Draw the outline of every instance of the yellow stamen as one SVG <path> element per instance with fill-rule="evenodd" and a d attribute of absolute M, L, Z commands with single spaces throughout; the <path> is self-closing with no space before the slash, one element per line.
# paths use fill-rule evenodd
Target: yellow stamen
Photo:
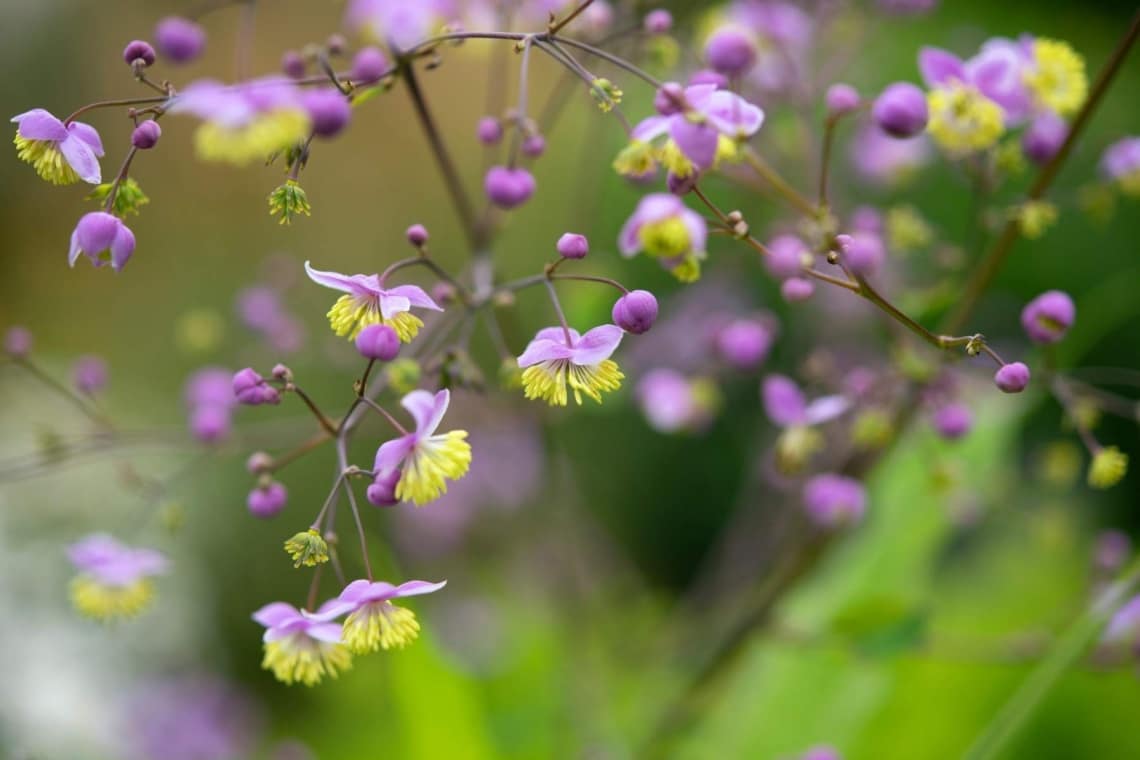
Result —
<path fill-rule="evenodd" d="M 691 246 L 691 240 L 688 229 L 681 218 L 677 216 L 673 216 L 660 220 L 643 224 L 638 231 L 638 239 L 643 249 L 648 255 L 666 258 L 670 258 L 682 255 L 688 252 Z"/>
<path fill-rule="evenodd" d="M 411 643 L 418 637 L 420 626 L 413 612 L 406 608 L 397 606 L 387 601 L 366 604 L 348 616 L 344 624 L 344 641 L 354 654 L 364 654 L 383 649 L 402 648 Z"/>
<path fill-rule="evenodd" d="M 203 123 L 195 133 L 195 145 L 199 156 L 205 160 L 225 162 L 241 166 L 263 160 L 273 153 L 286 150 L 304 140 L 309 135 L 310 121 L 305 112 L 293 109 L 280 109 L 261 116 L 241 127 L 233 128 L 210 122 Z"/>
<path fill-rule="evenodd" d="M 435 435 L 419 441 L 406 461 L 394 495 L 401 501 L 411 501 L 418 507 L 435 499 L 447 491 L 446 481 L 462 478 L 468 471 L 471 460 L 471 446 L 466 442 L 467 431 L 457 430 L 441 435 Z"/>
<path fill-rule="evenodd" d="M 310 687 L 320 682 L 327 675 L 336 679 L 338 672 L 351 668 L 352 658 L 350 651 L 344 645 L 319 641 L 301 633 L 295 633 L 285 638 L 265 644 L 262 668 L 271 670 L 277 679 L 287 684 L 298 682 Z"/>
<path fill-rule="evenodd" d="M 56 185 L 67 185 L 77 183 L 80 178 L 68 163 L 58 148 L 58 144 L 52 141 L 34 140 L 23 137 L 17 133 L 14 140 L 17 151 L 18 158 L 30 164 L 41 178 Z"/>
<path fill-rule="evenodd" d="M 704 252 L 694 252 L 685 255 L 681 262 L 673 267 L 670 271 L 673 276 L 680 282 L 686 284 L 690 284 L 699 280 L 701 273 L 701 262 L 704 257 Z"/>
<path fill-rule="evenodd" d="M 124 586 L 113 586 L 102 583 L 87 575 L 80 575 L 71 582 L 70 594 L 73 605 L 81 614 L 99 620 L 134 617 L 147 608 L 153 600 L 154 592 L 152 582 L 145 578 Z"/>
<path fill-rule="evenodd" d="M 1074 114 L 1083 104 L 1087 96 L 1088 86 L 1084 60 L 1065 42 L 1047 39 L 1037 39 L 1033 45 L 1033 56 L 1036 68 L 1025 75 L 1026 84 L 1040 102 L 1050 109 L 1063 116 Z"/>
<path fill-rule="evenodd" d="M 607 359 L 595 365 L 577 365 L 566 359 L 543 361 L 523 370 L 522 379 L 525 397 L 532 400 L 542 400 L 552 406 L 566 406 L 568 402 L 568 389 L 573 392 L 575 402 L 581 406 L 583 394 L 597 402 L 602 403 L 601 393 L 618 390 L 624 377 L 615 361 Z"/>
<path fill-rule="evenodd" d="M 1117 484 L 1124 478 L 1128 468 L 1128 456 L 1115 446 L 1109 446 L 1099 450 L 1093 457 L 1088 470 L 1087 479 L 1090 487 L 1098 489 L 1107 489 Z"/>
<path fill-rule="evenodd" d="M 695 173 L 695 166 L 682 151 L 674 140 L 668 139 L 660 149 L 658 158 L 667 169 L 679 178 L 685 178 Z"/>
<path fill-rule="evenodd" d="M 974 88 L 954 83 L 950 88 L 934 89 L 927 94 L 930 116 L 927 129 L 935 141 L 948 152 L 962 154 L 984 150 L 996 144 L 1004 131 L 1003 112 L 998 104 L 987 98 Z"/>
<path fill-rule="evenodd" d="M 656 162 L 654 158 L 654 149 L 646 142 L 634 139 L 618 153 L 612 165 L 613 169 L 620 175 L 628 177 L 640 177 L 647 174 L 656 168 Z"/>
<path fill-rule="evenodd" d="M 417 317 L 409 312 L 399 312 L 389 319 L 383 318 L 380 311 L 378 300 L 346 294 L 340 297 L 327 314 L 335 334 L 353 341 L 364 327 L 374 324 L 384 324 L 393 328 L 401 341 L 406 343 L 413 340 L 424 323 Z"/>

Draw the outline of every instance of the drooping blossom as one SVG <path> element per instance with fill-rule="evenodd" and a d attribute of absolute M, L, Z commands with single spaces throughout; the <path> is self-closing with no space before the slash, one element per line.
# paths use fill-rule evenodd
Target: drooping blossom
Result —
<path fill-rule="evenodd" d="M 415 430 L 381 445 L 376 453 L 374 469 L 378 478 L 400 468 L 401 474 L 393 495 L 400 501 L 411 501 L 418 507 L 435 499 L 447 491 L 447 481 L 462 478 L 468 471 L 472 456 L 466 430 L 454 430 L 441 434 L 436 433 L 450 402 L 450 392 L 445 389 L 433 395 L 425 390 L 415 390 L 404 396 L 400 403 L 412 416 L 415 422 Z"/>
<path fill-rule="evenodd" d="M 703 216 L 687 207 L 679 197 L 667 193 L 645 195 L 622 228 L 618 242 L 620 252 L 627 258 L 641 252 L 656 259 L 681 282 L 692 282 L 699 279 L 701 263 L 706 256 L 707 226 Z"/>
<path fill-rule="evenodd" d="M 862 484 L 855 479 L 835 474 L 820 474 L 809 479 L 805 485 L 803 494 L 804 504 L 810 518 L 822 527 L 833 528 L 857 522 L 862 518 L 866 507 L 866 493 Z"/>
<path fill-rule="evenodd" d="M 1121 190 L 1129 195 L 1140 196 L 1140 137 L 1130 136 L 1115 142 L 1106 149 L 1101 159 L 1100 166 L 1102 172 L 1107 179 L 1116 183 Z"/>
<path fill-rule="evenodd" d="M 88 213 L 81 217 L 71 235 L 68 257 L 69 266 L 73 267 L 81 255 L 86 255 L 97 268 L 109 263 L 115 272 L 121 271 L 133 254 L 136 243 L 134 234 L 121 219 L 109 213 L 98 211 Z"/>
<path fill-rule="evenodd" d="M 102 620 L 131 617 L 140 613 L 151 603 L 154 592 L 151 577 L 165 572 L 168 566 L 166 556 L 155 550 L 128 546 L 105 534 L 91 534 L 66 548 L 69 559 L 79 574 L 72 581 L 70 587 L 71 600 L 78 611 L 87 616 Z"/>
<path fill-rule="evenodd" d="M 926 128 L 929 118 L 929 106 L 921 89 L 908 82 L 896 82 L 887 86 L 874 101 L 871 112 L 874 123 L 887 134 L 899 138 L 910 138 L 920 133 Z"/>
<path fill-rule="evenodd" d="M 824 441 L 821 433 L 814 427 L 843 415 L 850 407 L 850 402 L 846 397 L 838 395 L 824 396 L 809 402 L 798 385 L 791 378 L 773 373 L 764 379 L 761 389 L 761 395 L 765 411 L 770 420 L 782 430 L 776 445 L 776 458 L 779 469 L 786 473 L 795 473 L 800 471 L 812 455 L 822 448 Z"/>
<path fill-rule="evenodd" d="M 393 604 L 394 599 L 427 594 L 440 590 L 446 585 L 446 581 L 435 583 L 417 580 L 409 581 L 398 586 L 385 582 L 377 582 L 361 579 L 349 583 L 329 608 L 330 613 L 341 614 L 348 613 L 343 625 L 343 642 L 355 654 L 365 654 L 383 649 L 402 648 L 411 643 L 418 637 L 420 626 L 413 612 L 405 607 Z"/>
<path fill-rule="evenodd" d="M 326 675 L 335 678 L 339 672 L 351 668 L 352 654 L 342 642 L 342 625 L 333 621 L 341 612 L 337 600 L 329 600 L 314 613 L 300 610 L 287 603 L 274 601 L 253 613 L 253 619 L 266 628 L 263 638 L 264 650 L 262 668 L 272 671 L 275 677 L 286 684 L 301 683 L 307 686 L 317 685 Z"/>
<path fill-rule="evenodd" d="M 1020 318 L 1022 326 L 1029 338 L 1035 343 L 1044 344 L 1054 343 L 1062 339 L 1075 321 L 1076 307 L 1071 297 L 1065 292 L 1058 290 L 1050 290 L 1041 294 L 1026 304 L 1021 313 Z"/>
<path fill-rule="evenodd" d="M 422 288 L 412 285 L 384 288 L 378 275 L 355 274 L 351 276 L 329 271 L 314 270 L 306 260 L 305 265 L 306 273 L 314 282 L 346 294 L 340 297 L 328 313 L 331 326 L 337 335 L 353 340 L 365 326 L 383 323 L 394 329 L 402 342 L 411 342 L 424 322 L 410 312 L 412 306 L 439 311 L 444 311 Z"/>
<path fill-rule="evenodd" d="M 981 67 L 968 66 L 961 59 L 946 51 L 930 47 L 921 49 L 919 56 L 919 68 L 930 91 L 928 97 L 930 116 L 928 131 L 935 142 L 947 152 L 958 155 L 976 152 L 992 147 L 1003 134 L 1007 119 L 1006 113 L 1000 104 L 986 94 L 994 89 L 988 86 L 995 80 L 1000 80 L 1004 70 L 997 70 L 995 66 Z"/>
<path fill-rule="evenodd" d="M 72 121 L 66 124 L 45 110 L 37 108 L 14 116 L 10 121 L 17 124 L 17 132 L 14 140 L 18 157 L 32 166 L 40 177 L 56 185 L 72 184 L 81 180 L 93 184 L 101 183 L 101 170 L 98 159 L 103 156 L 104 152 L 99 134 L 92 126 L 82 122 Z"/>
<path fill-rule="evenodd" d="M 1024 390 L 1030 379 L 1030 371 L 1027 365 L 1021 362 L 1013 362 L 1002 365 L 995 373 L 994 382 L 1000 390 L 1006 393 L 1018 393 Z"/>
<path fill-rule="evenodd" d="M 550 327 L 540 330 L 518 358 L 518 366 L 523 370 L 522 381 L 526 398 L 542 400 L 553 406 L 565 406 L 568 402 L 568 388 L 577 403 L 581 405 L 583 394 L 600 404 L 603 392 L 611 392 L 618 389 L 624 376 L 616 363 L 610 358 L 621 342 L 623 330 L 615 324 L 597 326 L 583 335 L 570 328 Z"/>

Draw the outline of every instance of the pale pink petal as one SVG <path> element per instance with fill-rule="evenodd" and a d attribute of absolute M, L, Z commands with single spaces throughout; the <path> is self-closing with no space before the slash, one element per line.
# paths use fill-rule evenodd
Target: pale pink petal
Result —
<path fill-rule="evenodd" d="M 564 340 L 560 341 L 547 339 L 540 340 L 536 339 L 529 344 L 523 353 L 517 358 L 519 368 L 524 368 L 546 361 L 570 358 L 574 353 L 574 349 L 566 344 Z"/>
<path fill-rule="evenodd" d="M 386 442 L 378 448 L 374 461 L 374 470 L 378 473 L 386 473 L 395 470 L 411 451 L 415 444 L 416 438 L 414 434 L 409 434 Z"/>
<path fill-rule="evenodd" d="M 565 345 L 565 334 L 566 330 L 560 326 L 555 326 L 540 329 L 536 334 L 534 340 L 551 340 Z M 581 338 L 580 333 L 572 328 L 568 328 L 571 338 L 571 343 L 576 344 Z"/>
<path fill-rule="evenodd" d="M 837 395 L 820 397 L 807 405 L 804 413 L 805 421 L 810 424 L 819 424 L 835 418 L 846 412 L 850 407 L 850 401 L 843 396 Z"/>
<path fill-rule="evenodd" d="M 33 109 L 11 118 L 11 122 L 18 123 L 18 134 L 27 139 L 59 142 L 67 138 L 68 134 L 67 129 L 60 120 L 44 109 Z"/>
<path fill-rule="evenodd" d="M 942 49 L 933 47 L 923 47 L 920 51 L 918 59 L 919 68 L 926 85 L 932 88 L 949 83 L 951 80 L 966 81 L 966 75 L 963 63 L 958 57 Z"/>
<path fill-rule="evenodd" d="M 387 294 L 394 296 L 399 296 L 407 299 L 412 306 L 430 309 L 437 311 L 444 311 L 422 288 L 412 285 L 403 285 L 386 290 Z"/>
<path fill-rule="evenodd" d="M 410 304 L 409 299 L 396 295 L 391 295 L 389 291 L 379 295 L 379 302 L 381 314 L 384 319 L 391 319 L 396 315 L 410 310 Z"/>
<path fill-rule="evenodd" d="M 801 424 L 805 421 L 806 407 L 806 401 L 801 390 L 795 382 L 789 378 L 778 374 L 773 374 L 765 378 L 762 387 L 762 400 L 767 415 L 776 424 L 783 427 Z"/>
<path fill-rule="evenodd" d="M 593 328 L 583 335 L 575 347 L 572 359 L 575 364 L 584 365 L 592 365 L 597 364 L 611 356 L 621 342 L 624 332 L 621 328 L 616 325 L 608 324 Z"/>
<path fill-rule="evenodd" d="M 683 223 L 689 235 L 690 243 L 690 250 L 697 252 L 705 252 L 707 243 L 707 224 L 703 217 L 698 213 L 690 209 L 686 208 L 680 214 Z"/>
<path fill-rule="evenodd" d="M 77 137 L 70 135 L 59 143 L 59 149 L 70 166 L 82 180 L 91 184 L 99 184 L 101 180 L 101 169 L 97 158 L 91 146 Z"/>
<path fill-rule="evenodd" d="M 317 270 L 312 268 L 308 260 L 304 265 L 306 273 L 311 280 L 326 287 L 347 293 L 358 294 L 362 293 L 361 281 L 355 277 L 334 272 Z"/>
<path fill-rule="evenodd" d="M 648 142 L 664 134 L 668 131 L 670 117 L 657 115 L 648 117 L 640 122 L 634 129 L 631 135 L 631 139 L 640 141 Z"/>
<path fill-rule="evenodd" d="M 282 602 L 275 602 L 264 606 L 255 612 L 251 617 L 260 624 L 267 627 L 274 627 L 279 626 L 288 620 L 300 617 L 300 613 L 296 608 L 289 604 Z"/>
<path fill-rule="evenodd" d="M 343 629 L 340 623 L 319 623 L 308 628 L 306 632 L 308 636 L 319 641 L 335 644 L 342 642 Z"/>
<path fill-rule="evenodd" d="M 441 589 L 446 585 L 447 581 L 443 581 L 436 583 L 418 580 L 412 580 L 399 585 L 395 590 L 395 598 L 407 597 L 432 593 Z"/>
<path fill-rule="evenodd" d="M 74 136 L 86 143 L 92 150 L 97 157 L 103 157 L 104 151 L 100 136 L 93 126 L 80 122 L 73 122 L 67 126 L 68 131 Z"/>

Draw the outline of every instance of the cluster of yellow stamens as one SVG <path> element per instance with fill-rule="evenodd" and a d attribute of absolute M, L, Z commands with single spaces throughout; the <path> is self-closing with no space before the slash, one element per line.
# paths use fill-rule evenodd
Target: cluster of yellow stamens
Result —
<path fill-rule="evenodd" d="M 387 319 L 383 318 L 377 299 L 346 294 L 340 297 L 327 314 L 330 324 L 336 335 L 354 340 L 361 330 L 372 324 L 384 324 L 394 329 L 401 341 L 407 343 L 414 339 L 424 322 L 410 312 L 399 312 Z"/>
<path fill-rule="evenodd" d="M 525 397 L 532 400 L 542 400 L 552 406 L 566 406 L 568 402 L 568 389 L 573 392 L 575 402 L 581 406 L 583 394 L 599 403 L 603 400 L 600 393 L 618 390 L 624 377 L 616 362 L 607 359 L 593 365 L 578 365 L 567 359 L 555 359 L 541 362 L 523 369 L 522 380 Z"/>
<path fill-rule="evenodd" d="M 14 140 L 17 151 L 18 158 L 30 164 L 41 178 L 56 185 L 67 185 L 77 183 L 80 178 L 74 170 L 68 163 L 59 149 L 57 143 L 51 141 L 28 139 L 17 133 Z"/>
<path fill-rule="evenodd" d="M 269 155 L 289 148 L 305 140 L 309 133 L 310 123 L 308 115 L 303 110 L 292 108 L 283 108 L 262 115 L 239 127 L 233 127 L 211 122 L 204 122 L 195 132 L 195 145 L 199 156 L 205 160 L 225 162 L 241 166 L 264 160 Z"/>
<path fill-rule="evenodd" d="M 456 480 L 463 477 L 469 469 L 472 457 L 470 444 L 466 441 L 467 430 L 455 430 L 441 435 L 434 435 L 418 440 L 412 452 L 405 461 L 401 475 L 395 490 L 396 498 L 420 506 L 437 498 L 447 491 L 447 480 Z"/>
<path fill-rule="evenodd" d="M 272 671 L 275 677 L 286 684 L 301 683 L 307 686 L 313 686 L 320 682 L 326 675 L 335 678 L 339 672 L 349 669 L 352 663 L 352 654 L 343 644 L 319 641 L 301 633 L 294 633 L 282 639 L 265 643 L 262 667 Z"/>
<path fill-rule="evenodd" d="M 383 649 L 402 648 L 411 643 L 419 636 L 420 626 L 413 612 L 406 608 L 395 605 L 388 601 L 380 601 L 366 604 L 346 617 L 344 625 L 344 642 L 355 654 L 364 654 Z"/>
<path fill-rule="evenodd" d="M 147 608 L 153 600 L 154 590 L 152 582 L 147 579 L 140 579 L 126 585 L 118 586 L 102 583 L 88 575 L 80 575 L 71 582 L 70 595 L 73 605 L 81 614 L 99 620 L 108 620 L 134 617 Z"/>

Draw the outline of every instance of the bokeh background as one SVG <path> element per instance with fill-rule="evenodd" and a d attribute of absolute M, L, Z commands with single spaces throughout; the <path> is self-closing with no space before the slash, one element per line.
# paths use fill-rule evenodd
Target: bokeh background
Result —
<path fill-rule="evenodd" d="M 383 578 L 449 579 L 446 591 L 413 603 L 425 630 L 406 651 L 357 659 L 353 671 L 313 689 L 283 687 L 259 667 L 261 630 L 248 616 L 268 600 L 302 601 L 309 573 L 291 569 L 279 544 L 308 523 L 326 494 L 334 464 L 331 448 L 314 452 L 284 473 L 290 506 L 269 523 L 247 514 L 245 456 L 256 447 L 282 451 L 312 428 L 299 405 L 240 410 L 234 440 L 214 452 L 195 447 L 184 434 L 183 382 L 201 365 L 266 367 L 283 357 L 313 396 L 333 410 L 348 402 L 357 362 L 324 322 L 331 294 L 304 281 L 300 262 L 338 271 L 375 271 L 405 253 L 402 232 L 413 221 L 429 226 L 434 254 L 455 272 L 466 262 L 463 239 L 402 87 L 359 108 L 345 137 L 317 147 L 303 178 L 314 216 L 281 228 L 265 213 L 265 194 L 280 182 L 279 166 L 239 170 L 195 161 L 189 120 L 166 118 L 161 148 L 139 158 L 133 173 L 153 201 L 132 224 L 138 252 L 122 275 L 64 262 L 70 228 L 88 206 L 81 189 L 48 187 L 9 151 L 0 162 L 0 325 L 27 324 L 35 333 L 37 362 L 64 379 L 77 355 L 99 353 L 112 367 L 103 406 L 139 443 L 19 468 L 0 482 L 0 756 L 18 758 L 122 758 L 141 732 L 206 734 L 217 711 L 242 726 L 241 757 L 517 757 L 791 757 L 815 744 L 831 744 L 853 759 L 958 758 L 1091 595 L 1093 538 L 1104 528 L 1137 529 L 1137 477 L 1104 494 L 1041 475 L 1043 454 L 1058 440 L 1076 443 L 1055 402 L 1042 392 L 999 398 L 980 365 L 971 398 L 979 424 L 963 443 L 942 443 L 919 418 L 869 472 L 870 511 L 864 524 L 830 544 L 760 625 L 742 626 L 766 582 L 808 550 L 788 517 L 796 499 L 763 480 L 764 459 L 776 434 L 759 410 L 758 373 L 739 373 L 722 384 L 725 412 L 704 432 L 669 437 L 650 430 L 632 400 L 636 376 L 696 336 L 677 323 L 649 350 L 626 343 L 628 388 L 603 406 L 552 412 L 499 392 L 458 395 L 452 408 L 471 428 L 478 463 L 470 485 L 424 510 L 364 508 L 372 552 Z M 768 309 L 780 319 L 783 333 L 764 371 L 798 372 L 836 339 L 835 322 L 853 320 L 837 340 L 860 357 L 886 356 L 886 332 L 869 310 L 833 304 L 848 294 L 825 291 L 793 310 L 731 240 L 713 238 L 708 282 L 684 293 L 650 262 L 618 260 L 614 240 L 641 193 L 607 167 L 623 135 L 575 89 L 535 171 L 540 193 L 505 222 L 493 250 L 502 277 L 536 273 L 566 229 L 591 237 L 590 271 L 658 292 L 664 308 Z M 1138 215 L 1127 199 L 1105 220 L 1082 214 L 1074 204 L 1104 145 L 1137 129 L 1140 58 L 1132 56 L 1057 184 L 1062 221 L 1041 240 L 1019 245 L 973 322 L 1014 356 L 1028 351 L 1016 322 L 1021 304 L 1044 289 L 1061 286 L 1075 296 L 1080 317 L 1058 354 L 1063 366 L 1140 368 Z M 180 3 L 6 0 L 0 26 L 0 102 L 6 115 L 41 106 L 61 115 L 88 101 L 138 92 L 118 52 Z M 882 16 L 863 3 L 848 8 L 842 77 L 868 93 L 895 79 L 918 80 L 914 56 L 923 43 L 968 53 L 989 36 L 1029 32 L 1069 40 L 1097 71 L 1129 17 L 1129 5 L 953 1 L 920 18 Z M 1036 759 L 1140 757 L 1140 737 L 1129 727 L 1140 706 L 1140 684 L 1129 662 L 1088 660 L 1062 678 L 1005 756 Z M 136 622 L 107 626 L 80 619 L 67 606 L 64 544 L 95 529 L 163 548 L 175 561 L 155 607 Z M 474 191 L 486 158 L 473 137 L 493 68 L 489 45 L 470 43 L 420 78 Z M 843 137 L 834 190 L 839 205 L 911 203 L 969 258 L 978 255 L 965 181 L 938 164 L 904 187 L 885 191 L 857 182 L 848 161 Z M 16 367 L 0 364 L 0 452 L 9 464 L 85 434 L 84 420 Z M 340 3 L 273 0 L 257 16 L 257 70 L 275 71 L 281 50 L 320 40 L 339 25 Z M 304 330 L 302 351 L 273 352 L 237 320 L 235 301 L 246 287 L 273 283 Z M 209 56 L 168 75 L 180 81 L 231 72 L 236 10 L 209 17 Z M 772 109 L 759 146 L 795 155 L 818 114 L 807 109 Z M 540 290 L 501 313 L 508 344 L 516 351 L 552 317 Z M 761 239 L 782 213 L 773 202 L 722 182 L 709 186 L 724 208 L 742 208 Z M 611 293 L 585 286 L 562 291 L 571 322 L 586 326 L 608 319 Z M 104 136 L 109 174 L 129 142 L 127 120 L 105 110 L 90 117 Z M 720 640 L 743 629 L 733 656 L 694 689 L 693 680 Z M 1137 456 L 1137 424 L 1106 418 L 1097 434 Z M 353 459 L 366 464 L 385 430 L 370 423 L 354 443 Z M 651 92 L 625 77 L 626 113 L 648 114 Z M 693 28 L 714 3 L 673 3 L 679 26 Z M 540 57 L 531 79 L 537 94 L 551 90 L 560 73 Z M 481 329 L 472 346 L 492 381 L 497 362 Z M 787 161 L 780 165 L 801 185 L 814 176 L 814 163 Z M 349 525 L 341 529 L 350 576 L 361 571 Z M 909 303 L 930 322 L 944 306 L 914 296 Z M 139 489 L 131 473 L 167 484 L 160 495 Z M 182 718 L 166 726 L 163 700 Z"/>

